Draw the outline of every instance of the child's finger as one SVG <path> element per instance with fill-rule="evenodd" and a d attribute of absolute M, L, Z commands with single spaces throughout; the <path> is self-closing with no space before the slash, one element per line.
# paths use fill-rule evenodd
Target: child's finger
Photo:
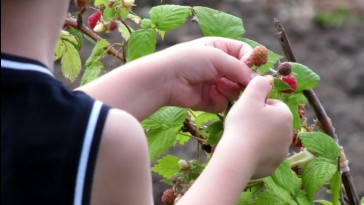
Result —
<path fill-rule="evenodd" d="M 264 107 L 266 103 L 267 95 L 271 92 L 272 88 L 271 84 L 267 78 L 260 76 L 256 76 L 258 77 L 253 78 L 250 82 L 245 89 L 242 97 L 244 101 L 248 103 L 252 106 L 257 106 Z"/>

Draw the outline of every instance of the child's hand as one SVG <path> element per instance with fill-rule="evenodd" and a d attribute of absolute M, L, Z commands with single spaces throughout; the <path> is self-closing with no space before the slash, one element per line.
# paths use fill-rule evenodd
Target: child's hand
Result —
<path fill-rule="evenodd" d="M 166 69 L 166 78 L 168 83 L 167 87 L 170 88 L 169 92 L 168 105 L 172 105 L 213 112 L 221 112 L 226 106 L 228 100 L 236 100 L 238 97 L 242 88 L 238 84 L 246 86 L 254 74 L 252 70 L 243 63 L 243 60 L 252 49 L 249 45 L 239 41 L 221 38 L 211 37 L 200 39 L 186 43 L 180 44 L 165 50 L 161 53 L 168 62 L 164 64 L 170 64 L 169 69 Z"/>
<path fill-rule="evenodd" d="M 225 123 L 225 128 L 224 137 L 231 137 L 236 142 L 236 146 L 241 145 L 241 149 L 251 149 L 253 154 L 250 156 L 243 157 L 254 161 L 256 166 L 255 168 L 254 177 L 262 177 L 272 174 L 281 161 L 287 156 L 289 146 L 293 135 L 292 120 L 293 119 L 290 109 L 282 102 L 277 100 L 267 99 L 267 96 L 271 90 L 271 86 L 268 80 L 263 77 L 255 77 L 248 85 L 242 96 L 234 105 L 227 116 Z"/>
<path fill-rule="evenodd" d="M 94 81 L 79 88 L 94 98 L 104 102 L 116 108 L 122 109 L 130 113 L 138 119 L 141 120 L 148 116 L 163 106 L 177 106 L 212 112 L 218 112 L 223 111 L 227 104 L 228 100 L 234 100 L 238 98 L 241 88 L 238 84 L 243 86 L 247 85 L 254 73 L 244 62 L 249 56 L 252 49 L 249 45 L 239 41 L 230 39 L 214 37 L 207 37 L 185 43 L 182 43 L 151 55 L 138 59 L 110 72 Z"/>

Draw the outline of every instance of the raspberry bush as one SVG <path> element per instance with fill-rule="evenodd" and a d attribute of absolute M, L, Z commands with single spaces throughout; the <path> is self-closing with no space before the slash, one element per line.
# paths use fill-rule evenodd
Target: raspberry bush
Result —
<path fill-rule="evenodd" d="M 79 11 L 77 15 L 68 15 L 55 52 L 55 60 L 60 60 L 62 72 L 66 78 L 73 81 L 81 74 L 80 70 L 85 69 L 81 78 L 81 86 L 99 77 L 105 69 L 103 58 L 108 54 L 113 55 L 123 63 L 127 63 L 145 55 L 155 52 L 157 45 L 157 38 L 167 38 L 166 33 L 190 22 L 197 23 L 200 27 L 202 36 L 218 36 L 230 38 L 246 42 L 254 48 L 252 55 L 245 63 L 260 75 L 269 75 L 273 84 L 273 89 L 269 97 L 281 100 L 287 104 L 294 117 L 292 125 L 295 131 L 292 141 L 292 152 L 279 166 L 274 174 L 268 177 L 250 181 L 247 187 L 242 192 L 238 204 L 315 204 L 347 204 L 347 191 L 341 180 L 342 168 L 347 162 L 342 149 L 335 140 L 323 132 L 322 127 L 319 121 L 306 118 L 305 108 L 309 102 L 303 92 L 313 89 L 321 79 L 313 70 L 302 64 L 294 62 L 283 62 L 283 57 L 251 39 L 244 38 L 244 28 L 242 19 L 232 15 L 210 8 L 198 6 L 162 5 L 152 7 L 149 12 L 149 18 L 141 18 L 131 10 L 135 6 L 133 0 L 97 0 L 93 2 L 76 0 L 75 3 Z M 164 177 L 162 182 L 171 186 L 165 191 L 162 198 L 163 204 L 174 204 L 188 189 L 204 168 L 213 154 L 214 149 L 218 143 L 223 131 L 224 113 L 215 114 L 176 107 L 164 107 L 142 122 L 144 128 L 147 134 L 152 171 Z M 166 154 L 171 147 L 178 146 L 184 146 L 189 140 L 196 140 L 199 146 L 196 151 L 197 159 L 182 159 L 177 156 Z M 79 52 L 85 39 L 95 42 L 94 48 L 85 62 L 81 62 Z M 96 34 L 108 32 L 119 32 L 121 37 L 119 42 L 110 42 Z M 332 200 L 317 199 L 316 194 L 323 189 L 329 190 Z M 92 9 L 94 13 L 89 16 L 82 15 L 86 9 Z M 205 160 L 201 160 L 201 155 L 205 155 Z"/>

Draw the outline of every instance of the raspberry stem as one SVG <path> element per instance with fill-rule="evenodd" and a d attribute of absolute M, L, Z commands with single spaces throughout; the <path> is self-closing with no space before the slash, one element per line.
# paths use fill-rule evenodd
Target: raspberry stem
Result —
<path fill-rule="evenodd" d="M 307 99 L 317 118 L 320 123 L 322 131 L 332 137 L 337 143 L 339 146 L 339 143 L 337 135 L 331 121 L 322 105 L 320 101 L 313 90 L 303 90 L 303 93 Z M 291 45 L 288 38 L 284 28 L 281 24 L 278 19 L 274 18 L 274 23 L 277 30 L 277 36 L 280 44 L 287 60 L 291 62 L 297 62 L 296 58 L 292 50 Z M 342 181 L 348 197 L 350 205 L 355 205 L 359 204 L 359 197 L 354 185 L 351 175 L 349 170 L 343 171 L 342 169 Z M 341 203 L 344 204 L 346 203 Z"/>
<path fill-rule="evenodd" d="M 65 26 L 70 26 L 80 31 L 84 34 L 86 35 L 96 42 L 101 40 L 103 39 L 94 32 L 88 28 L 82 25 L 77 25 L 77 22 L 74 21 L 70 18 L 66 18 L 65 21 Z M 104 49 L 110 54 L 114 56 L 124 63 L 126 62 L 126 59 L 123 57 L 125 56 L 113 47 L 111 46 L 106 46 Z"/>

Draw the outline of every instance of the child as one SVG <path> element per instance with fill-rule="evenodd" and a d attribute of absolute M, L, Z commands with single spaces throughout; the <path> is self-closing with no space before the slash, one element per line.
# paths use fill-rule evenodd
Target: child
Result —
<path fill-rule="evenodd" d="M 69 90 L 55 79 L 51 72 L 56 41 L 59 36 L 68 7 L 69 1 L 26 0 L 3 0 L 1 4 L 1 175 L 1 204 L 135 204 L 139 205 L 153 204 L 151 177 L 145 134 L 139 122 L 163 106 L 177 106 L 212 112 L 222 112 L 229 100 L 237 100 L 241 89 L 238 84 L 246 86 L 244 94 L 234 105 L 227 116 L 223 136 L 206 169 L 177 204 L 235 204 L 248 179 L 266 176 L 272 173 L 287 154 L 292 135 L 292 116 L 287 106 L 279 101 L 266 98 L 272 87 L 266 78 L 255 75 L 243 62 L 251 50 L 250 46 L 238 41 L 216 37 L 204 38 L 177 45 L 127 64 L 74 91 Z"/>

